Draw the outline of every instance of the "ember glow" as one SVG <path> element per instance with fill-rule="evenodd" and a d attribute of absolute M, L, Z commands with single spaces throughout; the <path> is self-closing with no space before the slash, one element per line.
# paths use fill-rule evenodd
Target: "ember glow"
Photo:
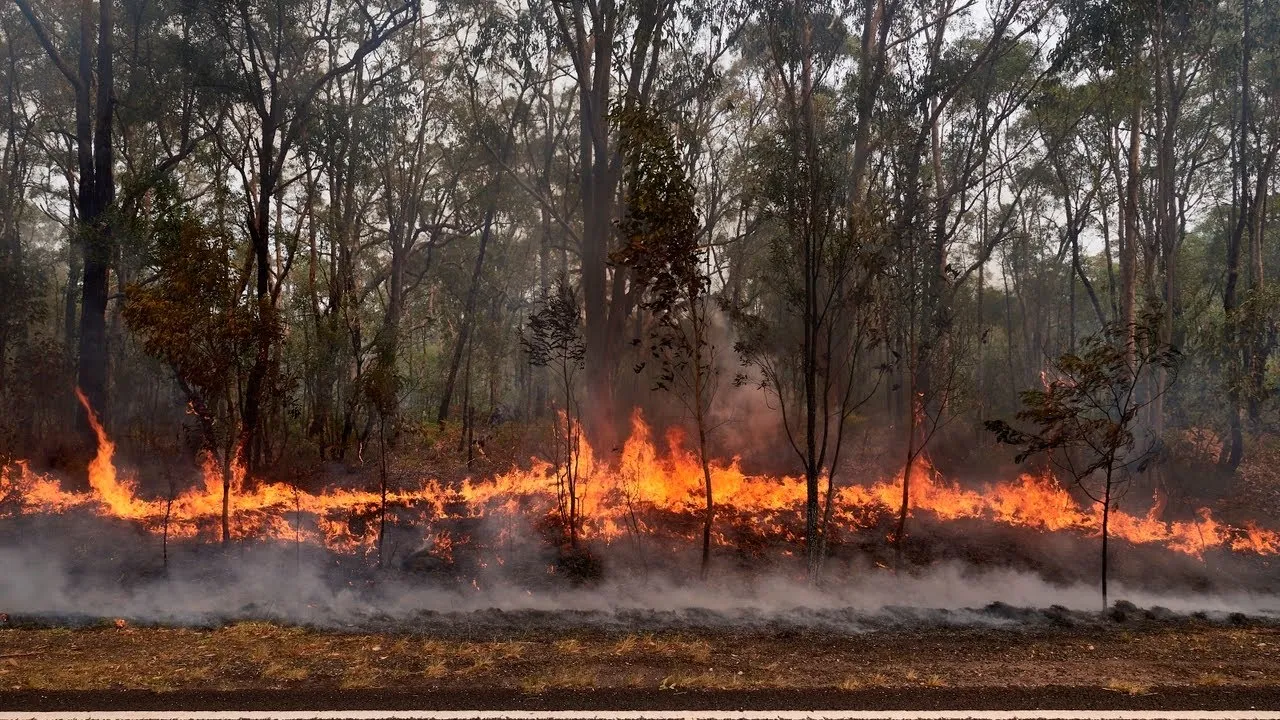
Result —
<path fill-rule="evenodd" d="M 604 544 L 621 541 L 630 533 L 681 537 L 681 532 L 658 526 L 664 519 L 683 518 L 688 542 L 695 542 L 695 528 L 704 508 L 702 473 L 695 453 L 685 448 L 681 432 L 673 429 L 660 444 L 638 412 L 633 416 L 631 433 L 615 465 L 596 460 L 585 440 L 581 441 L 583 537 Z M 222 510 L 222 477 L 214 461 L 205 461 L 200 483 L 171 499 L 141 497 L 136 480 L 114 464 L 115 446 L 94 414 L 89 412 L 98 450 L 89 467 L 90 492 L 65 491 L 56 478 L 33 471 L 25 461 L 3 467 L 0 481 L 0 516 L 22 514 L 58 514 L 78 510 L 137 524 L 148 532 L 178 538 L 217 540 Z M 379 491 L 333 489 L 311 494 L 286 484 L 255 482 L 233 467 L 230 500 L 231 529 L 233 538 L 318 543 L 338 553 L 367 554 L 376 551 L 377 523 L 352 521 L 353 517 L 370 517 L 380 505 Z M 912 478 L 912 514 L 941 521 L 976 519 L 1043 532 L 1071 532 L 1095 537 L 1101 531 L 1101 506 L 1081 506 L 1052 475 L 1023 474 L 1013 480 L 970 490 L 942 477 L 929 463 L 917 461 Z M 432 527 L 437 522 L 472 518 L 511 519 L 551 515 L 556 507 L 555 467 L 536 457 L 528 467 L 448 485 L 429 478 L 388 493 L 388 507 L 414 511 L 438 557 L 448 559 L 457 540 L 447 531 Z M 775 541 L 801 544 L 805 487 L 803 477 L 750 475 L 734 460 L 711 465 L 717 505 L 715 543 L 731 546 L 745 531 Z M 1110 521 L 1112 536 L 1135 544 L 1152 544 L 1195 557 L 1214 549 L 1272 555 L 1280 553 L 1280 533 L 1252 525 L 1233 527 L 1217 521 L 1205 507 L 1194 521 L 1163 521 L 1152 513 L 1142 516 L 1114 510 Z M 901 496 L 901 472 L 881 481 L 838 488 L 832 518 L 836 532 L 870 531 L 894 513 Z"/>

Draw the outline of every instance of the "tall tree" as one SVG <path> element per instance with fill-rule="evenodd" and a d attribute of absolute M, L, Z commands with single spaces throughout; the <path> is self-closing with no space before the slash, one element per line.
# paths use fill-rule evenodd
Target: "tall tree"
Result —
<path fill-rule="evenodd" d="M 275 344 L 280 331 L 277 307 L 297 246 L 273 232 L 274 206 L 285 186 L 290 182 L 289 161 L 312 120 L 313 107 L 319 94 L 340 78 L 353 72 L 390 37 L 419 18 L 418 2 L 360 2 L 335 5 L 307 0 L 268 4 L 254 0 L 220 0 L 193 7 L 208 30 L 207 37 L 227 59 L 224 78 L 230 98 L 244 107 L 244 113 L 236 122 L 244 133 L 236 144 L 221 138 L 222 147 L 242 181 L 246 228 L 252 245 L 247 264 L 254 269 L 252 285 L 256 300 L 257 336 L 255 358 L 245 383 L 245 400 L 238 450 L 241 462 L 248 468 L 256 467 L 261 457 L 263 407 L 271 381 Z M 284 259 L 277 264 L 272 252 L 284 247 Z"/>
<path fill-rule="evenodd" d="M 15 0 L 50 59 L 75 93 L 75 148 L 77 160 L 76 193 L 77 240 L 84 258 L 78 345 L 77 384 L 95 412 L 102 416 L 108 415 L 107 399 L 108 361 L 106 318 L 109 289 L 109 271 L 113 250 L 113 206 L 116 190 L 114 171 L 113 120 L 114 0 L 98 0 L 96 14 L 92 0 L 80 0 L 78 36 L 71 44 L 77 55 L 75 70 L 66 60 L 64 51 L 46 25 L 34 12 L 28 0 Z M 94 441 L 87 411 L 80 411 L 79 425 L 89 443 Z"/>
<path fill-rule="evenodd" d="M 706 250 L 699 246 L 700 231 L 693 186 L 687 179 L 680 154 L 662 119 L 649 111 L 637 109 L 616 119 L 622 126 L 621 146 L 626 162 L 628 192 L 619 228 L 626 244 L 612 256 L 615 261 L 632 269 L 638 286 L 644 290 L 638 305 L 651 316 L 647 340 L 650 357 L 657 363 L 653 389 L 674 393 L 692 418 L 696 430 L 705 501 L 700 572 L 704 579 L 709 569 L 714 511 L 714 497 L 708 443 L 713 399 L 718 388 L 719 372 L 716 362 L 716 348 L 710 336 L 712 328 L 711 284 L 706 269 Z"/>

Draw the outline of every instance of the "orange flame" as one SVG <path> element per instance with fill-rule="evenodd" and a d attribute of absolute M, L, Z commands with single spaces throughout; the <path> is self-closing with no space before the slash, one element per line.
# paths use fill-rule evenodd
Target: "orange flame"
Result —
<path fill-rule="evenodd" d="M 628 534 L 657 532 L 657 517 L 698 518 L 704 508 L 702 470 L 696 453 L 685 448 L 681 432 L 668 432 L 663 453 L 656 447 L 651 430 L 638 412 L 633 416 L 631 433 L 615 465 L 599 462 L 581 438 L 582 536 L 607 544 Z M 77 391 L 97 438 L 98 452 L 89 466 L 90 492 L 65 491 L 56 479 L 32 471 L 25 461 L 0 468 L 0 512 L 62 513 L 77 508 L 137 524 L 149 532 L 177 538 L 215 537 L 222 511 L 222 471 L 211 456 L 203 459 L 202 482 L 170 500 L 140 498 L 134 478 L 121 476 L 114 462 L 115 447 L 84 396 Z M 341 553 L 371 553 L 377 549 L 379 492 L 333 488 L 313 494 L 283 483 L 247 483 L 243 468 L 232 464 L 230 521 L 233 536 L 317 543 Z M 1081 506 L 1052 475 L 1023 474 L 1013 480 L 971 490 L 945 479 L 928 463 L 918 459 L 912 475 L 911 513 L 928 513 L 940 520 L 977 519 L 1044 532 L 1100 533 L 1102 509 L 1096 504 Z M 556 506 L 555 467 L 536 458 L 528 469 L 515 468 L 491 477 L 447 485 L 426 477 L 413 488 L 388 492 L 388 506 L 413 509 L 418 516 L 435 519 L 492 517 L 511 520 L 552 513 Z M 736 459 L 711 464 L 717 507 L 716 542 L 729 544 L 728 526 L 763 536 L 795 542 L 802 539 L 800 528 L 806 492 L 803 477 L 748 475 Z M 1280 554 L 1280 533 L 1249 524 L 1240 529 L 1218 522 L 1205 507 L 1194 521 L 1163 522 L 1152 513 L 1141 517 L 1114 509 L 1109 520 L 1113 537 L 1137 544 L 1154 544 L 1198 558 L 1210 548 L 1270 555 Z M 901 497 L 901 472 L 883 481 L 839 487 L 831 520 L 839 530 L 867 529 L 891 515 Z M 459 540 L 436 527 L 428 533 L 438 557 L 451 558 Z M 685 523 L 689 541 L 696 536 L 696 523 Z"/>

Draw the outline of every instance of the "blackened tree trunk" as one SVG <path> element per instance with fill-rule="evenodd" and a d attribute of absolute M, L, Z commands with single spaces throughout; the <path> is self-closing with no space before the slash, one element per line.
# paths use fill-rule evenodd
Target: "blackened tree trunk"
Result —
<path fill-rule="evenodd" d="M 113 240 L 111 210 L 115 197 L 112 136 L 113 68 L 113 1 L 98 1 L 95 78 L 94 8 L 92 0 L 80 0 L 78 66 L 74 71 L 57 49 L 45 26 L 35 15 L 28 0 L 15 0 L 48 56 L 75 91 L 75 142 L 78 170 L 76 200 L 78 241 L 83 255 L 80 317 L 78 339 L 77 382 L 93 410 L 101 416 L 107 412 L 107 369 L 106 310 L 108 298 L 108 279 Z M 94 441 L 86 409 L 79 412 L 78 426 L 88 443 Z"/>

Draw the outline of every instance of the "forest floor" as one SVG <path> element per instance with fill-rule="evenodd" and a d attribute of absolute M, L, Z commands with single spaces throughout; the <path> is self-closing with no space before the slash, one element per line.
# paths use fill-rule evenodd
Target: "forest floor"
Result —
<path fill-rule="evenodd" d="M 697 629 L 643 634 L 584 630 L 515 634 L 507 638 L 328 632 L 256 622 L 240 623 L 214 629 L 134 627 L 122 621 L 104 628 L 0 628 L 0 694 L 17 691 L 244 691 L 279 689 L 323 692 L 381 689 L 409 692 L 504 691 L 535 693 L 589 689 L 667 691 L 870 691 L 874 690 L 1090 687 L 1123 695 L 1141 695 L 1161 689 L 1259 689 L 1280 685 L 1280 626 L 1249 621 L 1233 624 L 1181 620 L 1167 623 L 1113 624 L 1104 622 L 1066 627 L 903 628 L 851 634 L 797 631 L 768 632 Z"/>

